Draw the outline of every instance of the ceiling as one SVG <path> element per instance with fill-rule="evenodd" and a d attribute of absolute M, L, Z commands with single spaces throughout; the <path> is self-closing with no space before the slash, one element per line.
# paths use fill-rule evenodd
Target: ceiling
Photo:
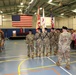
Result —
<path fill-rule="evenodd" d="M 44 8 L 45 12 L 45 16 L 50 16 L 51 13 L 53 16 L 61 16 L 61 13 L 63 15 L 64 13 L 64 16 L 70 17 L 71 16 L 75 16 L 76 14 L 76 13 L 72 11 L 72 10 L 76 9 L 76 0 L 53 0 L 52 2 L 48 3 L 48 0 L 0 0 L 0 14 L 8 14 L 8 15 L 12 14 L 10 15 L 15 14 L 20 14 L 21 13 L 29 15 L 34 15 L 35 11 L 36 13 L 39 6 L 40 7 Z M 42 15 L 42 10 L 40 10 L 40 15 Z M 21 2 L 23 2 L 23 5 L 20 5 Z M 20 11 L 21 8 L 22 11 Z"/>

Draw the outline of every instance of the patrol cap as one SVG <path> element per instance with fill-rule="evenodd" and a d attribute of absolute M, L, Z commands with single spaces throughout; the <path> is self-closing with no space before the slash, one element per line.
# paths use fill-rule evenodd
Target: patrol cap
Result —
<path fill-rule="evenodd" d="M 30 32 L 33 32 L 31 31 L 33 30 L 29 29 Z"/>
<path fill-rule="evenodd" d="M 47 28 L 44 29 L 47 30 Z"/>
<path fill-rule="evenodd" d="M 38 30 L 41 30 L 39 27 Z"/>
<path fill-rule="evenodd" d="M 62 29 L 67 29 L 65 30 L 69 29 L 65 26 L 63 26 Z"/>
<path fill-rule="evenodd" d="M 52 28 L 50 29 L 54 30 L 54 28 Z"/>

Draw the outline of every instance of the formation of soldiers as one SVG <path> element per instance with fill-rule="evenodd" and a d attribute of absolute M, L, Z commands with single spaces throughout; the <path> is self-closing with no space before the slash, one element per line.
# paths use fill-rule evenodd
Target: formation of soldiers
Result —
<path fill-rule="evenodd" d="M 35 57 L 47 56 L 52 55 L 56 55 L 58 52 L 58 61 L 56 63 L 57 66 L 60 66 L 61 64 L 61 62 L 64 56 L 66 64 L 65 68 L 67 69 L 70 69 L 70 45 L 72 40 L 71 33 L 67 31 L 67 27 L 63 26 L 62 28 L 62 32 L 61 34 L 59 30 L 55 30 L 54 28 L 51 28 L 51 32 L 47 32 L 47 28 L 43 29 L 45 30 L 41 32 L 41 29 L 39 28 L 36 33 L 35 35 L 31 33 L 33 32 L 30 30 L 29 29 L 29 33 L 26 37 L 26 42 L 28 45 L 28 57 L 30 57 L 34 58 L 35 54 L 37 56 Z"/>
<path fill-rule="evenodd" d="M 33 32 L 30 30 L 29 29 L 29 33 L 26 37 L 26 43 L 28 44 L 27 48 L 28 46 L 28 50 L 27 54 L 28 52 L 28 57 L 32 57 L 33 59 L 34 56 L 38 57 L 45 56 L 54 55 L 52 54 L 56 55 L 57 54 L 58 46 L 58 41 L 60 32 L 59 32 L 53 28 L 52 27 L 51 32 L 48 32 L 46 27 L 43 32 L 42 30 L 41 32 L 41 30 L 39 27 L 35 35 L 31 33 Z"/>

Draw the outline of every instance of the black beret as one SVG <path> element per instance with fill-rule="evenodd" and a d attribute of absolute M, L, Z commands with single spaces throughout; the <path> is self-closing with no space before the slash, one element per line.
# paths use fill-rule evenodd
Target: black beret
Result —
<path fill-rule="evenodd" d="M 67 29 L 65 30 L 69 29 L 65 26 L 63 26 L 62 29 Z"/>

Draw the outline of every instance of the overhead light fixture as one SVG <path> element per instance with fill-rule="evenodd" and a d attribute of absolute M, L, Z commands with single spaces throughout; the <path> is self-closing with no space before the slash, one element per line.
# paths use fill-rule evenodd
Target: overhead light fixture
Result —
<path fill-rule="evenodd" d="M 28 3 L 31 4 L 32 4 L 34 0 L 32 0 Z"/>
<path fill-rule="evenodd" d="M 0 13 L 3 13 L 3 11 L 0 11 Z"/>
<path fill-rule="evenodd" d="M 21 10 L 23 9 L 19 9 L 19 12 L 23 11 Z"/>
<path fill-rule="evenodd" d="M 58 6 L 58 5 L 52 2 L 54 0 L 50 0 L 46 3 L 53 5 Z"/>
<path fill-rule="evenodd" d="M 36 15 L 38 13 L 35 12 L 34 14 Z"/>
<path fill-rule="evenodd" d="M 39 9 L 42 10 L 42 7 Z"/>
<path fill-rule="evenodd" d="M 54 0 L 49 0 L 48 3 L 50 3 Z"/>
<path fill-rule="evenodd" d="M 71 11 L 76 13 L 76 9 L 73 10 Z"/>
<path fill-rule="evenodd" d="M 65 13 L 61 13 L 61 16 L 65 15 L 63 14 Z"/>
<path fill-rule="evenodd" d="M 23 2 L 21 2 L 20 5 L 23 5 Z"/>

